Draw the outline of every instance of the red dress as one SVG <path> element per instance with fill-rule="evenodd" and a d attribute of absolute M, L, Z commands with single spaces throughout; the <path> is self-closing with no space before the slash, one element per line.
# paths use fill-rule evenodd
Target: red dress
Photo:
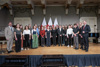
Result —
<path fill-rule="evenodd" d="M 45 30 L 41 30 L 40 32 L 40 36 L 43 37 L 45 36 Z"/>

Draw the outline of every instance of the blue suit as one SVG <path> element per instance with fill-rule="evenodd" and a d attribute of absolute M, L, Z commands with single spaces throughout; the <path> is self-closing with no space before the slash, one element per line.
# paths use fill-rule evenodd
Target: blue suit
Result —
<path fill-rule="evenodd" d="M 84 42 L 85 50 L 88 51 L 89 45 L 88 36 L 89 38 L 89 33 L 91 30 L 89 25 L 85 25 L 85 28 L 83 25 L 82 28 L 82 34 Z M 84 34 L 83 32 L 84 30 L 85 32 Z"/>

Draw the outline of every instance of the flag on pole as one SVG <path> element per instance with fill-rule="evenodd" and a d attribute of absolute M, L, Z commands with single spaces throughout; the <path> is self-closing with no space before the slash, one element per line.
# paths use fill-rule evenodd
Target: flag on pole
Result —
<path fill-rule="evenodd" d="M 52 26 L 52 21 L 51 16 L 48 23 L 49 26 Z"/>
<path fill-rule="evenodd" d="M 46 26 L 47 25 L 46 22 L 45 16 L 42 23 L 42 26 Z"/>
<path fill-rule="evenodd" d="M 58 25 L 57 17 L 56 19 L 55 17 L 54 26 Z"/>

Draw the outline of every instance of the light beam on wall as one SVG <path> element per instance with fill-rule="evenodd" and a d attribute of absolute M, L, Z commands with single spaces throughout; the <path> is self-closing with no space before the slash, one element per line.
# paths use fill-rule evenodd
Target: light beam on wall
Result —
<path fill-rule="evenodd" d="M 10 15 L 13 15 L 13 13 L 12 9 L 9 9 Z"/>
<path fill-rule="evenodd" d="M 98 9 L 98 14 L 100 14 L 100 9 Z"/>
<path fill-rule="evenodd" d="M 46 9 L 43 9 L 43 14 L 46 15 Z"/>
<path fill-rule="evenodd" d="M 31 9 L 31 12 L 33 16 L 34 14 L 34 9 Z"/>
<path fill-rule="evenodd" d="M 68 12 L 69 8 L 68 10 L 68 7 L 66 10 L 65 8 L 65 13 L 67 16 Z"/>
<path fill-rule="evenodd" d="M 76 14 L 79 14 L 79 9 L 76 9 Z"/>

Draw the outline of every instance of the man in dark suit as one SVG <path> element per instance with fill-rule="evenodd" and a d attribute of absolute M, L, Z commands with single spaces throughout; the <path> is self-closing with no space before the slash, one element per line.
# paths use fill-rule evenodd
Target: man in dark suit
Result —
<path fill-rule="evenodd" d="M 62 47 L 62 35 L 63 31 L 60 25 L 58 31 L 57 29 L 58 37 L 58 43 L 60 47 L 60 43 Z"/>
<path fill-rule="evenodd" d="M 88 38 L 89 34 L 89 33 L 91 30 L 90 31 L 90 27 L 91 26 L 87 25 L 86 21 L 83 22 L 84 25 L 82 27 L 82 34 L 84 42 L 84 44 L 86 52 L 88 52 L 89 44 Z"/>

